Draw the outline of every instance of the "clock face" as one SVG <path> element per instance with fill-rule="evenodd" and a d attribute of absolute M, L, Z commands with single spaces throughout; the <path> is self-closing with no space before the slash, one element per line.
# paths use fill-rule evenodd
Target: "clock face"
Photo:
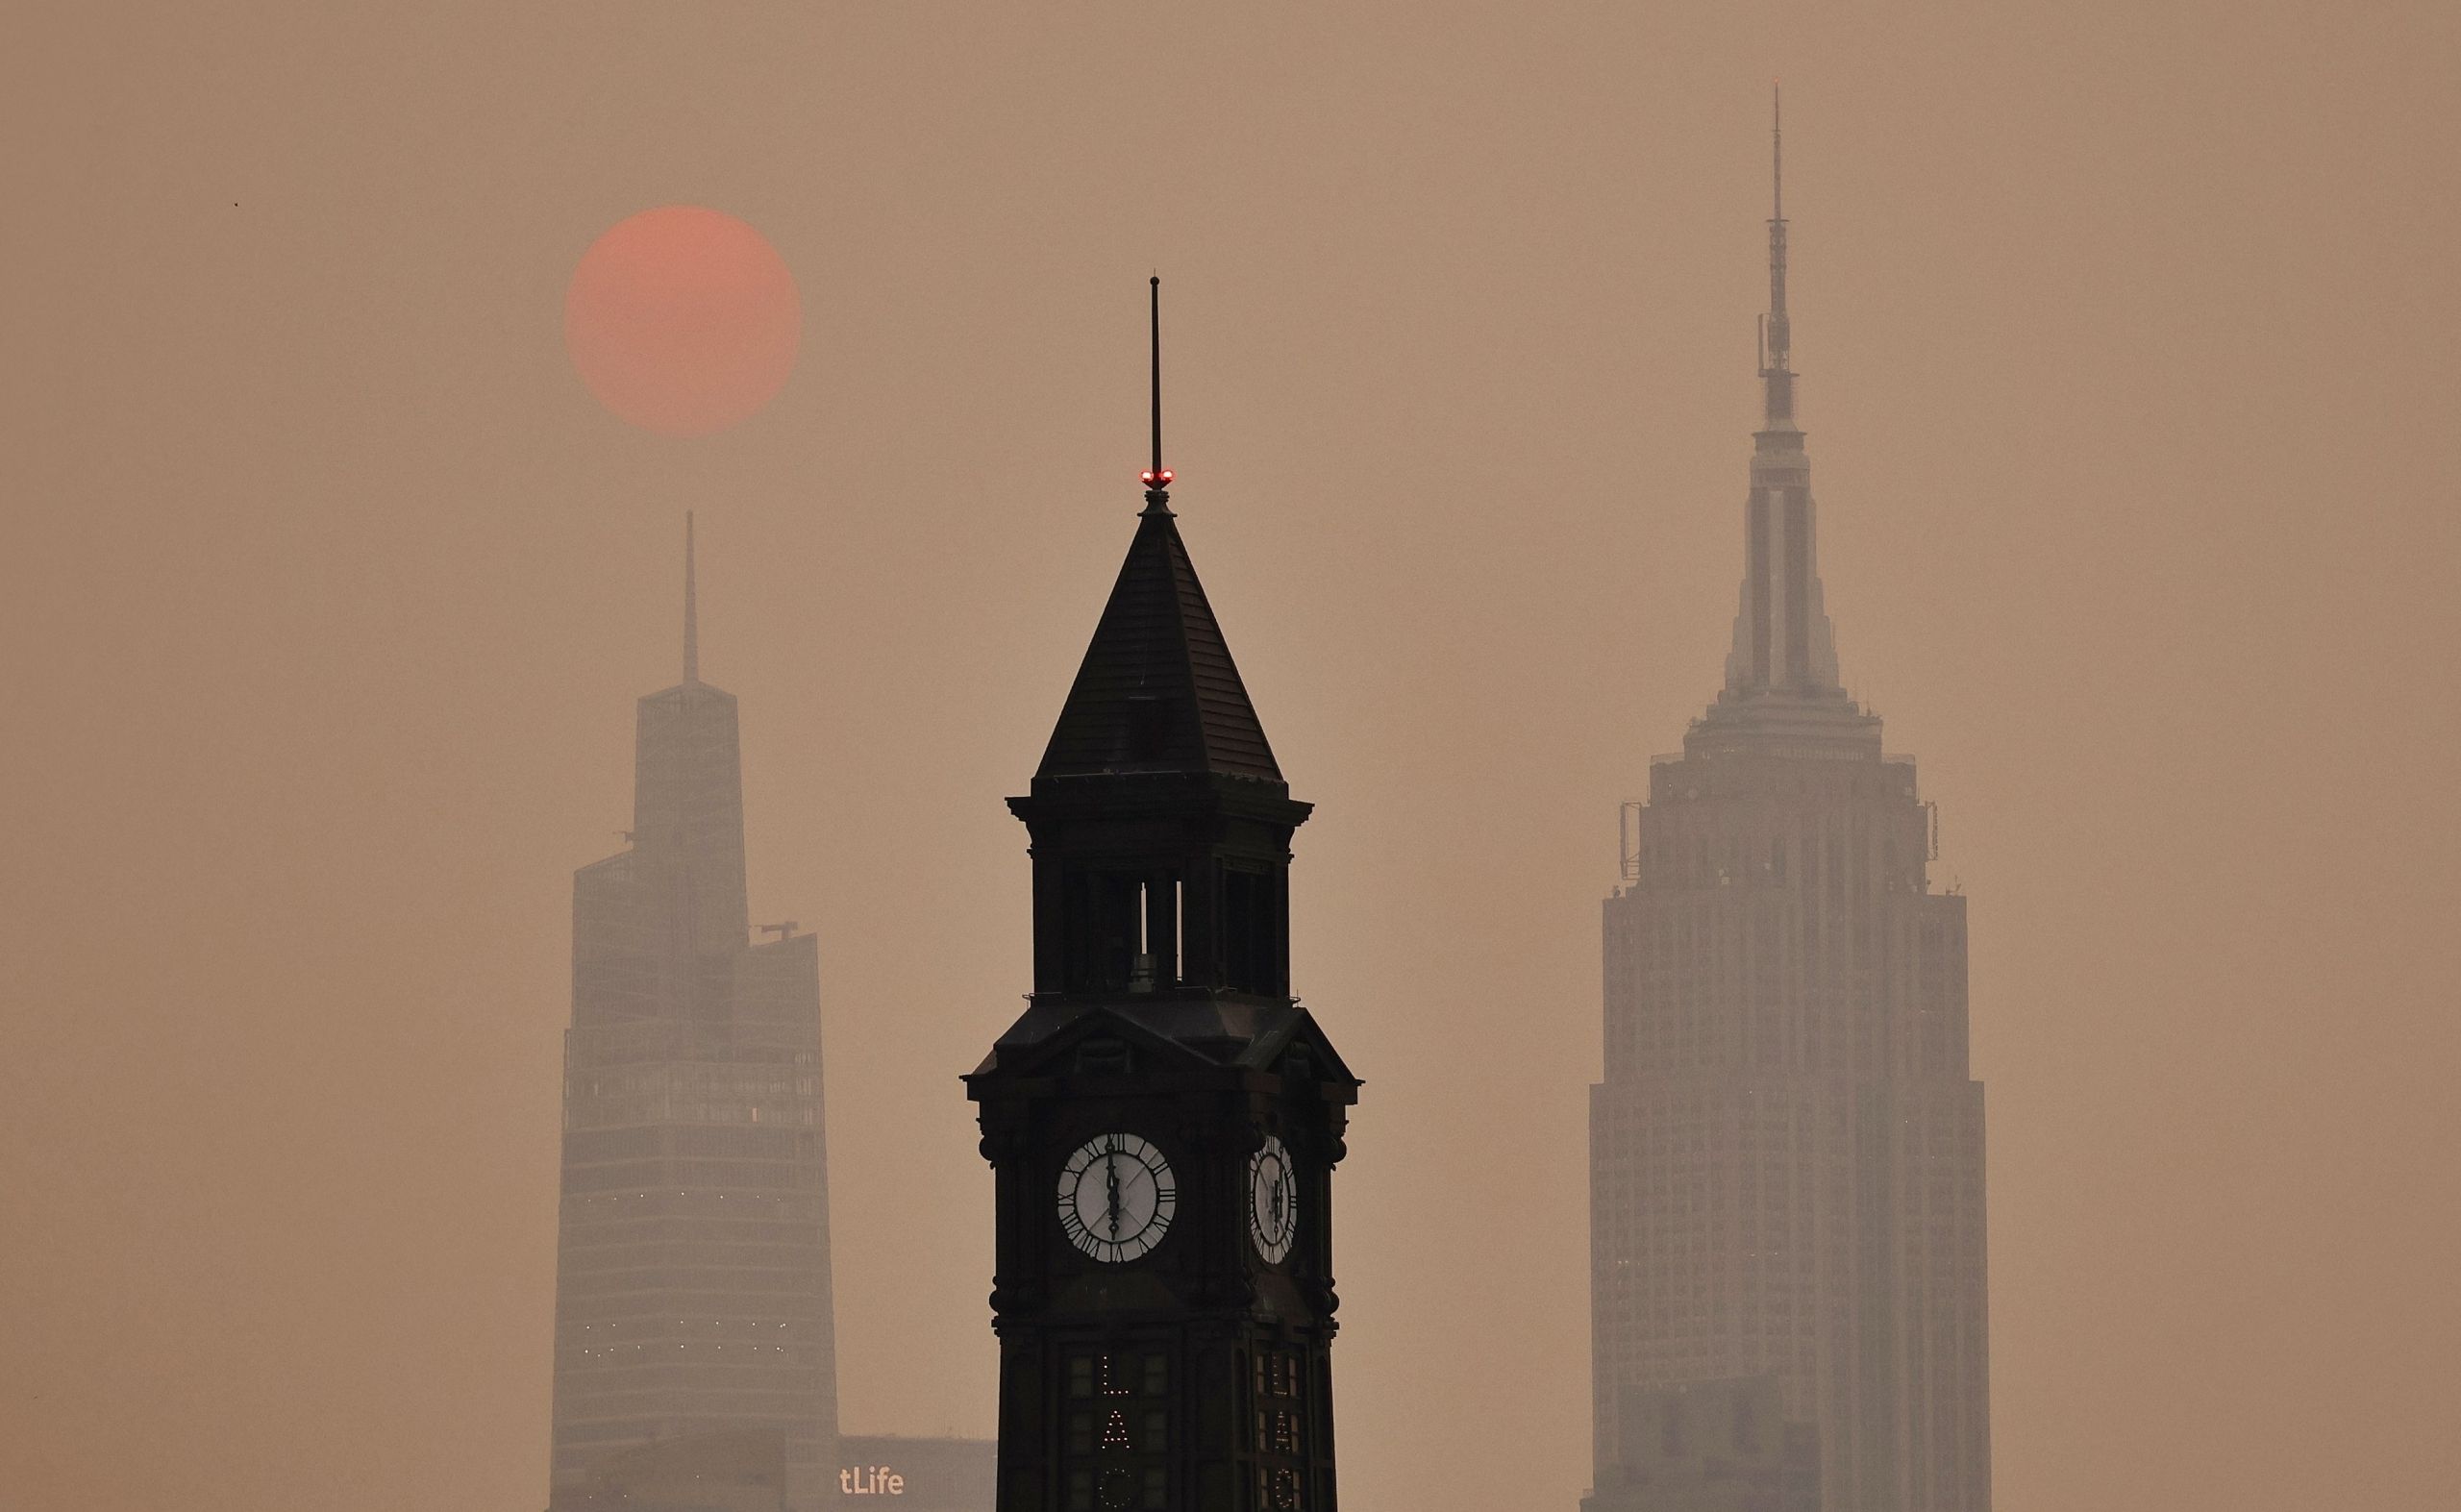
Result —
<path fill-rule="evenodd" d="M 1105 1133 L 1087 1142 L 1072 1153 L 1059 1174 L 1056 1195 L 1060 1222 L 1071 1242 L 1082 1252 L 1105 1263 L 1125 1263 L 1150 1252 L 1165 1235 L 1176 1207 L 1175 1177 L 1166 1159 L 1150 1142 L 1131 1133 Z"/>
<path fill-rule="evenodd" d="M 1280 1264 L 1288 1254 L 1295 1236 L 1297 1221 L 1295 1170 L 1287 1150 L 1277 1137 L 1268 1136 L 1263 1147 L 1250 1160 L 1249 1228 L 1258 1253 L 1267 1263 Z"/>

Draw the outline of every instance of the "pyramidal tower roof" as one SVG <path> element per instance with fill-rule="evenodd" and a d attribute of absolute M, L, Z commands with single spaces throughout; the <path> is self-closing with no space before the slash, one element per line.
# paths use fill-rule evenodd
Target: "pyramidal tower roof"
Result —
<path fill-rule="evenodd" d="M 1143 476 L 1145 504 L 1129 550 L 1036 773 L 1039 779 L 1136 772 L 1209 774 L 1282 782 L 1283 779 L 1167 504 L 1172 473 L 1161 463 L 1158 276 L 1153 280 L 1153 461 Z"/>
<path fill-rule="evenodd" d="M 1134 771 L 1206 772 L 1281 781 L 1281 774 L 1170 512 L 1149 509 L 1143 516 L 1046 750 L 1037 778 Z"/>

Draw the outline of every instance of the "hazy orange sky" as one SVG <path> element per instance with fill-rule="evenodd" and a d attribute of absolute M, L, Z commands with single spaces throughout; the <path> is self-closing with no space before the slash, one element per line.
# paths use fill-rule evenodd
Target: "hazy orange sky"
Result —
<path fill-rule="evenodd" d="M 742 703 L 755 912 L 821 935 L 845 1424 L 856 1431 L 991 1430 L 990 1187 L 959 1084 L 1028 986 L 1026 838 L 1000 800 L 1024 788 L 1131 533 L 1144 436 L 1144 278 L 1165 276 L 1174 505 L 1295 793 L 1320 806 L 1297 840 L 1295 980 L 1367 1084 L 1339 1179 L 1343 1490 L 1355 1512 L 1570 1507 L 1588 1477 L 1585 1088 L 1599 1066 L 1598 901 L 1615 881 L 1616 810 L 1715 689 L 1735 598 L 1765 236 L 1768 80 L 1786 79 L 1796 356 L 1844 670 L 1942 808 L 1941 880 L 1972 897 L 1974 1061 L 1988 1088 L 1998 1512 L 2290 1512 L 2438 1505 L 2456 1481 L 2461 803 L 2456 803 L 2461 8 L 2446 3 L 1716 4 L 83 7 L 19 19 L 0 68 L 0 402 L 9 824 L 0 921 L 0 1502 L 26 1508 L 530 1512 L 544 1501 L 568 879 L 628 822 L 632 700 L 676 676 L 681 513 L 700 516 L 704 671 Z M 627 429 L 575 379 L 559 329 L 573 265 L 609 225 L 675 201 L 743 216 L 779 247 L 805 303 L 801 366 L 764 412 L 694 442 Z"/>

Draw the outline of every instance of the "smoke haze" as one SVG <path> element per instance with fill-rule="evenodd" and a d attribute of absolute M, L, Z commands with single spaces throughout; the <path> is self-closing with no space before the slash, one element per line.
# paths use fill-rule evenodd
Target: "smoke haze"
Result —
<path fill-rule="evenodd" d="M 699 511 L 702 664 L 741 700 L 752 910 L 819 934 L 843 1422 L 851 1432 L 991 1432 L 990 1183 L 959 1084 L 1029 986 L 1025 832 L 1001 805 L 1032 773 L 1131 531 L 1144 445 L 1145 277 L 1164 275 L 1172 502 L 1294 794 L 1319 806 L 1295 842 L 1294 983 L 1367 1082 L 1338 1177 L 1343 1491 L 1357 1510 L 1572 1506 L 1589 1474 L 1585 1088 L 1600 1073 L 1599 901 L 1616 881 L 1616 810 L 1717 689 L 1734 609 L 1765 261 L 1767 80 L 1785 78 L 1795 353 L 1844 680 L 1921 763 L 1944 827 L 1935 879 L 1971 894 L 1974 1072 L 1990 1088 L 1993 1450 L 1999 1512 L 2253 1512 L 2430 1505 L 2450 1493 L 2459 1000 L 2454 414 L 2461 14 L 2450 7 L 2081 3 L 1994 16 L 1968 5 L 1223 7 L 88 7 L 41 18 L 5 62 L 0 618 L 11 655 L 0 991 L 0 1501 L 56 1508 L 534 1508 L 544 1498 L 570 877 L 628 821 L 633 700 L 675 676 L 681 513 Z M 778 245 L 805 301 L 802 365 L 765 412 L 699 442 L 626 429 L 573 376 L 559 324 L 574 261 L 624 215 L 680 201 L 739 214 Z"/>

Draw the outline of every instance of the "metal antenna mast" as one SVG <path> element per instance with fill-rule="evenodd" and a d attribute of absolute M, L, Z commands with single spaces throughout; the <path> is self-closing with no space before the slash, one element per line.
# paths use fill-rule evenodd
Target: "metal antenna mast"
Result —
<path fill-rule="evenodd" d="M 1770 310 L 1764 318 L 1760 375 L 1765 384 L 1765 415 L 1768 423 L 1791 422 L 1793 415 L 1792 375 L 1790 364 L 1790 326 L 1786 304 L 1787 225 L 1782 207 L 1782 134 L 1781 104 L 1777 84 L 1773 83 L 1773 213 L 1769 223 Z"/>
<path fill-rule="evenodd" d="M 684 612 L 683 664 L 683 680 L 686 684 L 699 682 L 696 582 L 694 545 L 694 515 L 687 509 L 684 576 Z"/>
<path fill-rule="evenodd" d="M 1151 411 L 1152 442 L 1151 464 L 1139 477 L 1146 486 L 1147 512 L 1169 513 L 1167 488 L 1175 476 L 1162 461 L 1162 413 L 1159 330 L 1159 277 L 1156 275 L 1150 279 L 1151 354 Z"/>

